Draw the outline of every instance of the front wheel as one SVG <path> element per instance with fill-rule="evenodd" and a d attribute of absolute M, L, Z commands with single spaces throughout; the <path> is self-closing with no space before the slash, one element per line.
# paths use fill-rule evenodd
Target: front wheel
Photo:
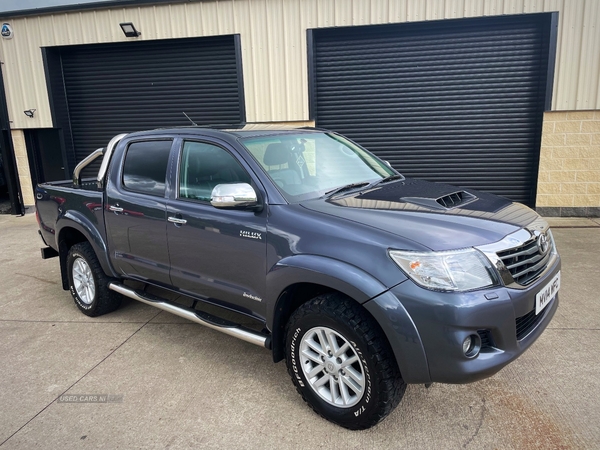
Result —
<path fill-rule="evenodd" d="M 77 306 L 84 314 L 92 317 L 102 315 L 115 310 L 120 304 L 121 296 L 117 293 L 108 289 L 109 279 L 104 272 L 91 245 L 87 241 L 73 245 L 70 249 L 67 258 L 67 265 L 70 291 Z"/>
<path fill-rule="evenodd" d="M 288 370 L 297 389 L 304 399 L 315 411 L 328 420 L 350 429 L 367 429 L 384 419 L 399 403 L 407 387 L 401 377 L 392 350 L 375 320 L 359 304 L 340 294 L 334 293 L 319 296 L 299 307 L 290 318 L 286 330 L 286 359 Z"/>

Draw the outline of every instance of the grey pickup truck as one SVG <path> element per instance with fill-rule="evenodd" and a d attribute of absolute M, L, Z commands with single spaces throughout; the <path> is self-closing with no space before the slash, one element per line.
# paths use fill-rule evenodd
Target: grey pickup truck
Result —
<path fill-rule="evenodd" d="M 548 223 L 528 207 L 491 194 L 403 177 L 386 163 L 343 136 L 326 130 L 247 126 L 236 131 L 194 127 L 164 129 L 118 135 L 79 164 L 72 180 L 42 184 L 36 188 L 36 212 L 43 241 L 42 258 L 59 257 L 63 285 L 83 313 L 93 317 L 116 310 L 123 295 L 271 350 L 274 362 L 285 359 L 293 383 L 307 404 L 326 419 L 350 429 L 365 429 L 379 422 L 396 407 L 409 383 L 468 383 L 491 376 L 524 352 L 544 331 L 558 307 L 560 260 Z M 82 170 L 102 155 L 97 178 L 82 179 Z"/>

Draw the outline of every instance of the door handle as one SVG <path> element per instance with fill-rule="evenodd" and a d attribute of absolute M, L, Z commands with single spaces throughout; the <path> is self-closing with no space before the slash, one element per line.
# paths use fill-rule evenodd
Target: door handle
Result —
<path fill-rule="evenodd" d="M 175 217 L 168 217 L 168 221 L 178 225 L 182 225 L 187 223 L 187 220 Z"/>
<path fill-rule="evenodd" d="M 116 206 L 114 205 L 110 205 L 109 208 L 110 211 L 117 212 L 123 212 L 124 209 L 121 207 Z"/>

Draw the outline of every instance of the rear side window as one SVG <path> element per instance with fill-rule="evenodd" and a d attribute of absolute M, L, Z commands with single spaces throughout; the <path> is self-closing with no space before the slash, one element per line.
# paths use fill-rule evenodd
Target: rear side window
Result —
<path fill-rule="evenodd" d="M 129 145 L 125 158 L 123 173 L 123 184 L 128 190 L 163 197 L 165 193 L 166 173 L 170 150 L 172 145 L 172 141 L 151 141 L 135 142 Z"/>

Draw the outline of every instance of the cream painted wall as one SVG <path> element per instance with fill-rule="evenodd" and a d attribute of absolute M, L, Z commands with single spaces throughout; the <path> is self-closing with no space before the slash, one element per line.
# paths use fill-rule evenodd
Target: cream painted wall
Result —
<path fill-rule="evenodd" d="M 93 10 L 7 19 L 14 29 L 14 38 L 10 40 L 0 39 L 0 51 L 12 128 L 36 128 L 52 126 L 41 51 L 40 47 L 93 43 L 127 41 L 119 26 L 119 22 L 132 21 L 143 33 L 138 39 L 147 40 L 230 34 L 241 34 L 244 84 L 248 121 L 286 121 L 305 120 L 309 118 L 308 97 L 306 30 L 311 28 L 339 26 L 406 22 L 495 15 L 559 11 L 558 49 L 552 110 L 600 109 L 600 52 L 597 47 L 600 40 L 600 1 L 596 0 L 224 0 L 219 1 L 198 1 L 150 6 Z M 37 110 L 34 120 L 27 118 L 22 111 L 33 108 Z"/>
<path fill-rule="evenodd" d="M 22 130 L 12 130 L 12 136 L 17 168 L 23 199 L 24 205 L 29 206 L 35 204 L 28 158 L 24 134 Z"/>

